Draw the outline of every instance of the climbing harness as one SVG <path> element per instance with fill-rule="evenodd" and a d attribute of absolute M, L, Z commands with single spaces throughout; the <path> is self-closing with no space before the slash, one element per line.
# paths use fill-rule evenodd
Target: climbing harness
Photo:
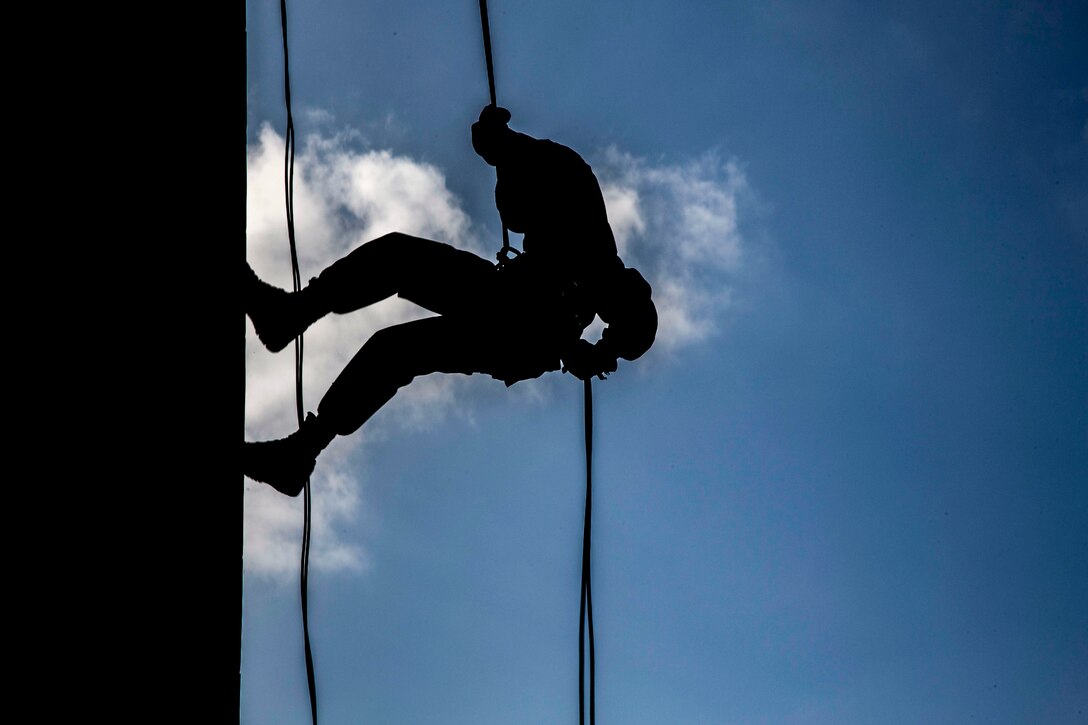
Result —
<path fill-rule="evenodd" d="M 293 292 L 301 291 L 301 277 L 298 259 L 294 226 L 293 189 L 295 138 L 291 98 L 289 65 L 286 0 L 280 0 L 280 7 L 284 70 L 284 91 L 287 119 L 285 134 L 285 195 L 288 235 L 292 267 Z M 308 624 L 308 565 L 311 531 L 311 493 L 310 478 L 308 475 L 304 487 L 304 520 L 300 572 L 300 592 L 308 691 L 313 725 L 317 725 L 317 709 L 316 682 Z M 304 425 L 304 409 L 302 380 L 303 368 L 303 336 L 301 332 L 295 340 L 295 379 L 296 409 L 299 429 Z"/>

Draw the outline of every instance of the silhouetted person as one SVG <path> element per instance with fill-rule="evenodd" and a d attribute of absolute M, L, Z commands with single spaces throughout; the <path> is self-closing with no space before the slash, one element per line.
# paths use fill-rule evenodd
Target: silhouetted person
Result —
<path fill-rule="evenodd" d="M 261 342 L 272 351 L 280 351 L 318 319 L 330 313 L 346 314 L 396 294 L 439 315 L 386 328 L 372 335 L 329 388 L 314 414 L 309 414 L 300 430 L 281 440 L 245 444 L 244 474 L 289 495 L 298 495 L 318 456 L 336 435 L 350 435 L 415 377 L 432 373 L 485 373 L 510 385 L 561 368 L 583 379 L 616 371 L 618 358 L 633 360 L 645 353 L 654 341 L 658 321 L 649 285 L 636 269 L 626 268 L 617 254 L 600 187 L 588 164 L 573 150 L 548 140 L 539 140 L 508 129 L 508 110 L 488 105 L 471 128 L 474 151 L 497 170 L 496 200 L 502 221 L 512 231 L 524 234 L 522 254 L 500 265 L 448 245 L 395 232 L 366 243 L 330 266 L 298 293 L 289 293 L 259 280 L 247 264 L 245 307 Z M 608 326 L 596 345 L 579 338 L 596 313 Z"/>

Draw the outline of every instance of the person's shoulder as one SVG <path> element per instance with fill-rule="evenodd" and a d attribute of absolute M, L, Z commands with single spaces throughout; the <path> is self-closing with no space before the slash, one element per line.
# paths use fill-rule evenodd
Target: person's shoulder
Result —
<path fill-rule="evenodd" d="M 573 149 L 565 145 L 550 139 L 538 139 L 540 152 L 548 157 L 558 164 L 569 166 L 575 166 L 589 168 L 589 164 L 585 161 L 581 155 Z"/>
<path fill-rule="evenodd" d="M 571 156 L 581 159 L 581 156 L 573 149 L 563 144 L 550 139 L 542 139 L 542 142 L 548 144 L 549 148 L 554 150 L 555 153 Z"/>
<path fill-rule="evenodd" d="M 580 155 L 568 146 L 548 138 L 537 138 L 525 133 L 518 131 L 512 131 L 512 137 L 513 141 L 524 149 L 531 149 L 538 153 L 563 157 L 563 156 L 581 159 Z"/>

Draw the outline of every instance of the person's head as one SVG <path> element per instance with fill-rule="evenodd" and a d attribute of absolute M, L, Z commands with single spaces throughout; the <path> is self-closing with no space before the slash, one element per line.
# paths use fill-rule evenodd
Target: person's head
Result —
<path fill-rule="evenodd" d="M 508 135 L 512 133 L 507 125 L 511 117 L 510 112 L 506 109 L 498 106 L 488 105 L 481 112 L 478 121 L 471 125 L 473 149 L 490 165 L 496 166 L 501 160 Z"/>

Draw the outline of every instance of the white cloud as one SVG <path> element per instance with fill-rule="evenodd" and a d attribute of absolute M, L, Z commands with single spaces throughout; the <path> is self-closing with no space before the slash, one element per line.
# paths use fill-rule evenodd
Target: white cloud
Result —
<path fill-rule="evenodd" d="M 349 472 L 346 459 L 351 446 L 342 440 L 335 442 L 325 453 L 313 478 L 311 551 L 310 564 L 314 569 L 362 571 L 369 567 L 369 559 L 358 545 L 343 540 L 335 534 L 335 525 L 341 521 L 350 523 L 358 512 L 359 496 L 358 485 L 353 472 Z M 286 580 L 298 576 L 303 510 L 302 498 L 288 498 L 263 485 L 246 480 L 245 492 L 244 527 L 244 564 L 247 571 L 278 577 Z"/>
<path fill-rule="evenodd" d="M 683 164 L 655 164 L 609 148 L 594 163 L 619 247 L 628 266 L 637 266 L 652 284 L 660 318 L 657 351 L 670 353 L 710 337 L 731 300 L 731 281 L 743 268 L 745 248 L 738 226 L 738 207 L 748 188 L 739 164 L 709 154 Z M 472 223 L 437 167 L 381 150 L 357 151 L 364 138 L 350 131 L 330 137 L 309 137 L 295 161 L 295 217 L 302 275 L 305 281 L 363 242 L 394 230 L 438 240 L 491 257 L 475 237 Z M 313 526 L 310 563 L 315 569 L 363 571 L 369 566 L 358 521 L 367 515 L 361 496 L 358 466 L 362 437 L 338 438 L 319 459 L 313 477 Z M 247 259 L 261 278 L 284 288 L 290 288 L 290 266 L 283 195 L 283 139 L 266 126 L 248 152 Z M 305 334 L 305 407 L 310 410 L 364 341 L 376 330 L 430 314 L 395 297 L 349 315 L 328 315 Z M 297 575 L 303 502 L 282 496 L 263 484 L 246 482 L 244 555 L 247 572 L 290 579 Z M 282 437 L 296 429 L 292 349 L 274 355 L 262 348 L 250 326 L 247 341 L 246 438 L 254 441 Z M 434 375 L 417 380 L 368 424 L 366 441 L 380 444 L 390 425 L 414 427 L 432 426 L 453 413 L 471 420 L 471 409 L 456 403 L 479 394 L 486 383 L 462 376 Z M 514 404 L 545 405 L 549 381 L 519 384 L 504 394 Z"/>
<path fill-rule="evenodd" d="M 722 161 L 715 152 L 685 163 L 657 165 L 611 148 L 602 153 L 594 168 L 602 184 L 609 218 L 626 264 L 637 267 L 651 284 L 659 314 L 659 330 L 655 350 L 669 353 L 687 344 L 703 341 L 715 331 L 717 321 L 728 307 L 733 296 L 731 280 L 743 269 L 745 250 L 738 224 L 738 208 L 749 192 L 745 175 L 736 160 Z"/>
<path fill-rule="evenodd" d="M 349 146 L 350 136 L 328 138 L 313 137 L 296 157 L 294 185 L 296 230 L 302 274 L 305 280 L 363 242 L 395 230 L 481 251 L 470 232 L 470 222 L 437 168 L 385 151 L 354 152 Z M 283 288 L 290 288 L 290 265 L 283 194 L 283 139 L 266 126 L 247 156 L 247 258 L 260 277 Z M 339 535 L 334 524 L 351 521 L 360 514 L 356 472 L 349 469 L 349 461 L 358 446 L 349 439 L 338 439 L 319 460 L 312 479 L 313 499 L 311 562 L 316 569 L 364 569 L 367 561 L 363 548 Z M 312 326 L 305 336 L 304 386 L 307 409 L 313 410 L 320 397 L 366 339 L 378 329 L 431 314 L 395 297 L 350 315 L 331 315 Z M 246 482 L 244 557 L 246 569 L 254 573 L 290 576 L 297 572 L 301 523 L 301 500 L 284 497 L 265 485 Z M 246 438 L 256 441 L 282 437 L 296 429 L 293 354 L 290 347 L 275 356 L 261 346 L 250 326 L 247 338 Z M 452 410 L 456 389 L 466 382 L 457 376 L 431 376 L 417 381 L 393 402 L 384 418 L 409 427 L 434 422 Z"/>
<path fill-rule="evenodd" d="M 640 210 L 640 200 L 638 191 L 631 186 L 625 186 L 613 184 L 604 184 L 602 189 L 610 224 L 616 239 L 617 248 L 621 258 L 628 258 L 629 241 L 633 236 L 645 233 L 646 225 Z"/>

